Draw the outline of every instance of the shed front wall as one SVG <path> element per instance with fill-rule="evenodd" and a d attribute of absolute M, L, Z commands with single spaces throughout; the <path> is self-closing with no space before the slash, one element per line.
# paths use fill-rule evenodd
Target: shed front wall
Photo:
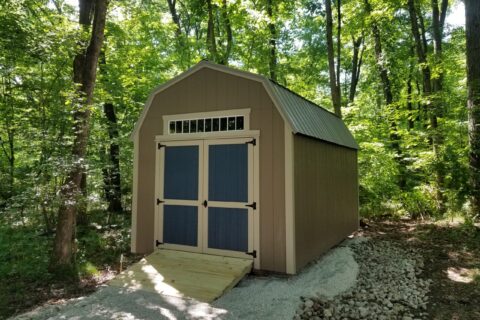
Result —
<path fill-rule="evenodd" d="M 298 271 L 309 262 L 324 253 L 358 228 L 358 188 L 357 151 L 336 145 L 327 143 L 300 135 L 294 135 L 294 182 L 296 266 Z"/>
<path fill-rule="evenodd" d="M 207 68 L 203 68 L 157 94 L 156 95 L 139 131 L 138 162 L 138 182 L 136 232 L 136 252 L 147 253 L 154 250 L 155 174 L 155 135 L 163 135 L 163 121 L 162 116 L 167 115 L 250 108 L 250 130 L 260 130 L 260 144 L 260 194 L 259 209 L 253 214 L 260 214 L 260 259 L 261 269 L 285 273 L 285 215 L 284 198 L 285 194 L 284 175 L 284 123 L 282 118 L 261 83 L 256 81 Z M 187 133 L 184 139 L 188 139 Z"/>

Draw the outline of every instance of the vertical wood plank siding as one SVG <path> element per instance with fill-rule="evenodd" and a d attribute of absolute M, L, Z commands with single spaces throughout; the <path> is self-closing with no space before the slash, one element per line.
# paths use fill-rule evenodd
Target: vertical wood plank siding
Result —
<path fill-rule="evenodd" d="M 154 136 L 163 134 L 163 115 L 181 114 L 244 108 L 251 108 L 250 129 L 260 131 L 260 241 L 261 269 L 279 272 L 285 272 L 285 238 L 284 177 L 284 124 L 282 119 L 261 83 L 210 69 L 204 68 L 157 94 L 139 132 L 139 153 L 137 226 L 136 235 L 136 251 L 144 253 L 153 251 L 155 197 L 154 193 L 155 149 Z M 184 135 L 187 140 L 189 135 Z"/>
<path fill-rule="evenodd" d="M 324 253 L 358 228 L 358 197 L 357 154 L 355 150 L 327 143 L 300 135 L 294 135 L 294 142 L 294 182 L 296 242 L 296 258 L 297 270 L 299 270 L 310 261 Z"/>

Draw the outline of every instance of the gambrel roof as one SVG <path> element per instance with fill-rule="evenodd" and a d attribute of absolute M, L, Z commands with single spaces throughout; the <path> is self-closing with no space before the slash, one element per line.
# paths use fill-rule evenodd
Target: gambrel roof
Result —
<path fill-rule="evenodd" d="M 358 145 L 343 121 L 336 115 L 275 82 L 263 76 L 206 61 L 205 60 L 200 62 L 183 73 L 154 89 L 150 95 L 147 101 L 140 117 L 135 126 L 131 136 L 132 140 L 137 134 L 156 94 L 196 72 L 204 68 L 208 68 L 219 71 L 261 82 L 284 120 L 291 127 L 293 134 L 300 134 L 317 139 L 339 145 L 354 149 L 359 149 Z"/>

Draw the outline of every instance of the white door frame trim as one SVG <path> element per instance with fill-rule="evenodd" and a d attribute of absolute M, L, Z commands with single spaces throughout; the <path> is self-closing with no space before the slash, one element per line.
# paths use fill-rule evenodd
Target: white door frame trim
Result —
<path fill-rule="evenodd" d="M 163 198 L 164 190 L 164 173 L 160 164 L 164 162 L 165 148 L 156 148 L 155 181 L 155 196 L 154 203 L 155 207 L 154 224 L 154 248 L 156 245 L 156 240 L 163 242 L 163 216 L 164 205 L 182 205 L 197 206 L 197 247 L 174 244 L 162 244 L 162 248 L 186 251 L 201 252 L 203 246 L 202 225 L 201 223 L 203 214 L 203 209 L 201 203 L 202 196 L 201 191 L 202 191 L 203 167 L 203 143 L 200 141 L 172 141 L 168 142 L 164 142 L 166 146 L 198 146 L 198 191 L 197 200 L 183 200 L 165 199 Z M 162 199 L 164 202 L 161 206 L 156 203 L 157 199 Z"/>
<path fill-rule="evenodd" d="M 253 225 L 252 239 L 249 239 L 249 243 L 254 246 L 252 249 L 256 251 L 256 258 L 253 259 L 254 265 L 254 269 L 261 269 L 260 232 L 260 216 L 261 212 L 260 193 L 260 168 L 259 151 L 260 143 L 259 139 L 260 135 L 260 130 L 247 130 L 243 131 L 218 132 L 210 133 L 201 133 L 178 135 L 159 135 L 155 136 L 156 159 L 155 168 L 155 203 L 157 198 L 162 199 L 163 189 L 159 187 L 164 185 L 159 180 L 163 179 L 160 167 L 161 153 L 164 152 L 164 148 L 157 149 L 158 143 L 162 143 L 176 145 L 200 144 L 200 141 L 208 140 L 213 141 L 218 144 L 225 142 L 223 140 L 238 138 L 248 138 L 256 140 L 256 146 L 250 149 L 253 154 L 253 163 L 249 162 L 249 166 L 253 164 L 252 173 L 253 186 L 249 186 L 249 200 L 255 201 L 257 206 L 255 211 L 249 209 L 249 215 L 253 214 L 253 219 L 249 219 Z M 155 227 L 155 240 L 160 239 L 159 224 L 161 223 L 160 218 L 160 209 L 161 206 L 155 204 L 155 215 L 154 219 Z M 232 255 L 233 251 L 228 251 L 213 249 L 209 249 L 210 253 L 222 255 Z M 180 250 L 185 250 L 192 251 L 191 247 L 174 245 L 169 245 L 169 248 Z M 199 159 L 199 165 L 203 166 L 204 156 L 198 155 L 203 159 Z M 200 249 L 202 244 L 197 241 L 198 249 Z M 198 201 L 200 206 L 203 200 L 199 197 Z M 199 220 L 205 215 L 199 213 Z M 241 255 L 245 258 L 245 254 L 239 253 Z M 199 179 L 199 184 L 204 179 Z M 203 210 L 203 205 L 198 208 Z"/>

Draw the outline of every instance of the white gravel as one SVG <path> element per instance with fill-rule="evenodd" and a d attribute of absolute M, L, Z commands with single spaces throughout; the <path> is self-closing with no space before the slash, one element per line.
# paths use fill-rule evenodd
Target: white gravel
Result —
<path fill-rule="evenodd" d="M 428 319 L 427 307 L 429 300 L 428 294 L 431 280 L 423 278 L 423 258 L 420 252 L 413 248 L 401 246 L 397 243 L 379 239 L 350 245 L 360 269 L 355 286 L 332 299 L 328 297 L 307 297 L 297 311 L 296 319 L 313 319 L 318 320 L 322 319 L 335 320 L 363 319 L 374 320 L 413 320 Z"/>
<path fill-rule="evenodd" d="M 300 297 L 310 297 L 318 295 L 328 297 L 332 297 L 345 291 L 355 284 L 358 272 L 358 267 L 351 249 L 345 246 L 339 246 L 320 259 L 303 270 L 299 275 L 287 278 L 273 277 L 247 277 L 236 287 L 212 304 L 201 303 L 192 299 L 184 299 L 160 295 L 143 291 L 128 291 L 120 288 L 106 287 L 84 298 L 71 301 L 63 305 L 48 305 L 17 317 L 18 320 L 31 319 L 292 319 L 300 303 Z"/>

